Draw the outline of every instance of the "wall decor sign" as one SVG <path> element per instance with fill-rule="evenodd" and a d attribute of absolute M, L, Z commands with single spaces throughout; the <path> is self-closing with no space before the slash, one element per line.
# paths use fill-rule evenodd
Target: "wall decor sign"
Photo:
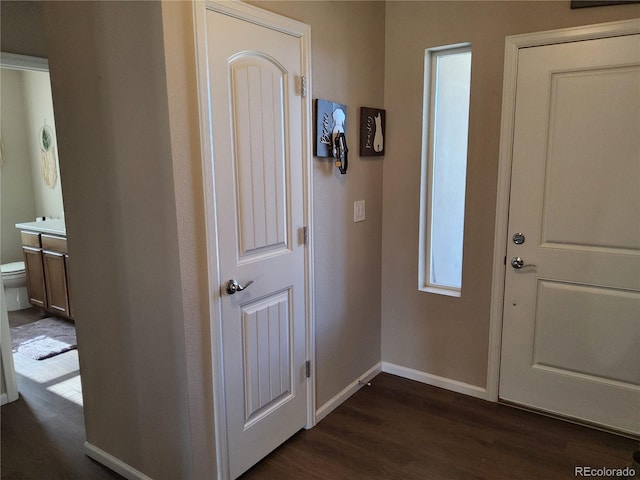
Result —
<path fill-rule="evenodd" d="M 41 166 L 41 175 L 44 182 L 49 188 L 54 188 L 57 182 L 57 171 L 54 144 L 53 146 L 54 138 L 53 131 L 50 126 L 46 125 L 46 119 L 40 131 L 38 141 L 40 146 Z"/>
<path fill-rule="evenodd" d="M 314 144 L 314 155 L 318 157 L 335 157 L 334 146 L 333 142 L 336 135 L 341 133 L 346 135 L 346 122 L 347 108 L 345 105 L 330 101 L 321 99 L 316 99 L 316 136 Z"/>
<path fill-rule="evenodd" d="M 640 1 L 636 0 L 571 0 L 571 9 L 594 7 L 617 5 L 627 4 L 640 3 Z"/>
<path fill-rule="evenodd" d="M 360 116 L 360 156 L 380 156 L 384 155 L 384 144 L 385 122 L 386 113 L 384 109 L 380 109 L 365 107 L 361 107 Z"/>

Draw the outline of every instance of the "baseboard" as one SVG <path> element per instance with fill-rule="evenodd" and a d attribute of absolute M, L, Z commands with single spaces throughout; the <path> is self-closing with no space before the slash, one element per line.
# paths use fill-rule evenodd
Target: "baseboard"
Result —
<path fill-rule="evenodd" d="M 381 372 L 381 363 L 377 363 L 336 395 L 318 409 L 316 411 L 316 424 L 320 421 L 362 387 L 361 382 L 366 383 L 379 373 Z"/>
<path fill-rule="evenodd" d="M 406 367 L 386 362 L 382 362 L 382 372 L 388 373 L 434 386 L 485 400 L 489 400 L 489 395 L 487 389 L 455 380 L 431 374 Z"/>
<path fill-rule="evenodd" d="M 133 468 L 120 460 L 88 442 L 85 442 L 84 449 L 86 455 L 129 480 L 152 480 L 151 478 Z"/>
<path fill-rule="evenodd" d="M 1 395 L 0 393 L 0 405 L 4 405 L 8 403 L 8 396 L 6 393 L 2 393 Z"/>

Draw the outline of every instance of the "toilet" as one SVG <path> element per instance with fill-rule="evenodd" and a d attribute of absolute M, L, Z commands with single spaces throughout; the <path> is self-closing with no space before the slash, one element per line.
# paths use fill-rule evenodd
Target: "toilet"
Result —
<path fill-rule="evenodd" d="M 25 309 L 31 306 L 28 295 L 26 285 L 26 279 L 25 264 L 22 262 L 14 262 L 1 265 L 1 276 L 7 305 L 7 311 L 13 311 Z"/>

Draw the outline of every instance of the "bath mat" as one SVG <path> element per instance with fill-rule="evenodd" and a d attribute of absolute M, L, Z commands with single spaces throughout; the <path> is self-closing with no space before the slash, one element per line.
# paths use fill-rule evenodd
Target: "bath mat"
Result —
<path fill-rule="evenodd" d="M 11 328 L 12 347 L 13 351 L 36 360 L 43 360 L 54 356 L 77 348 L 75 327 L 72 322 L 52 317 L 50 317 L 27 324 Z"/>

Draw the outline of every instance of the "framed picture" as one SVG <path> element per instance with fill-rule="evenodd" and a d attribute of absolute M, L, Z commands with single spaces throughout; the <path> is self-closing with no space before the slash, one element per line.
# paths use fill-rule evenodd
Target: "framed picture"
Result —
<path fill-rule="evenodd" d="M 346 134 L 346 124 L 347 108 L 345 105 L 330 101 L 321 99 L 316 99 L 316 136 L 314 144 L 314 155 L 318 157 L 334 157 L 333 146 L 333 139 L 335 134 L 342 133 Z"/>
<path fill-rule="evenodd" d="M 571 0 L 571 9 L 594 7 L 616 5 L 637 3 L 640 3 L 638 0 Z"/>
<path fill-rule="evenodd" d="M 360 114 L 360 156 L 380 156 L 384 155 L 384 146 L 385 124 L 386 110 L 366 107 L 361 107 Z"/>

